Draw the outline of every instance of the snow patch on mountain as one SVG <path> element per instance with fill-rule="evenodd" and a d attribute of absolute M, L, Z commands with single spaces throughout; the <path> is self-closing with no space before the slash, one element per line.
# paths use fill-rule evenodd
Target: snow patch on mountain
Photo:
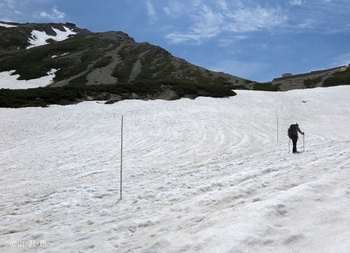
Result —
<path fill-rule="evenodd" d="M 11 89 L 27 89 L 31 88 L 44 87 L 50 85 L 53 81 L 55 74 L 58 70 L 59 69 L 51 69 L 48 73 L 47 71 L 47 76 L 41 77 L 36 79 L 26 80 L 19 80 L 17 79 L 21 76 L 17 74 L 13 75 L 15 71 L 15 70 L 0 72 L 0 88 Z"/>
<path fill-rule="evenodd" d="M 10 28 L 19 27 L 15 25 L 5 24 L 7 23 L 1 23 L 0 21 L 0 27 Z"/>
<path fill-rule="evenodd" d="M 64 26 L 65 31 L 62 31 L 58 29 L 52 27 L 56 34 L 56 36 L 52 36 L 43 31 L 33 30 L 31 34 L 31 37 L 33 38 L 29 38 L 29 41 L 31 45 L 26 48 L 28 49 L 48 44 L 47 40 L 52 39 L 56 41 L 62 41 L 68 39 L 68 38 L 70 35 L 74 35 L 77 33 L 72 30 Z"/>

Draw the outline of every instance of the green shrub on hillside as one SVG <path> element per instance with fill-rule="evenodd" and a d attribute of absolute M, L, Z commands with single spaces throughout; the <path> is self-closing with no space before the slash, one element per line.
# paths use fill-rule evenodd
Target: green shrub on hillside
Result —
<path fill-rule="evenodd" d="M 349 67 L 344 71 L 342 71 L 334 73 L 331 77 L 328 78 L 323 81 L 323 87 L 327 87 L 341 85 L 350 85 L 350 67 Z"/>
<path fill-rule="evenodd" d="M 228 87 L 223 85 L 214 84 L 202 83 L 199 84 L 194 82 L 184 81 L 167 81 L 169 82 L 164 82 L 165 85 L 169 85 L 172 86 L 172 90 L 174 90 L 179 97 L 183 97 L 189 95 L 194 97 L 201 96 L 222 97 L 227 97 L 236 95 L 237 94 Z"/>
<path fill-rule="evenodd" d="M 96 61 L 95 66 L 96 67 L 107 65 L 111 60 L 110 58 L 106 57 L 97 62 L 97 60 L 103 56 L 102 46 L 107 47 L 111 44 L 105 41 L 101 42 L 96 37 L 88 38 L 79 35 L 70 39 L 58 43 L 54 42 L 48 45 L 33 48 L 11 54 L 3 55 L 0 61 L 0 72 L 5 71 L 16 70 L 15 74 L 20 74 L 19 80 L 25 80 L 36 79 L 47 75 L 47 72 L 53 69 L 61 69 L 56 74 L 55 80 L 62 80 L 66 78 L 80 73 L 86 70 L 90 64 Z M 68 53 L 68 55 L 61 57 L 64 53 Z"/>
<path fill-rule="evenodd" d="M 316 84 L 321 82 L 322 81 L 322 77 L 318 77 L 313 79 L 307 78 L 309 79 L 304 80 L 304 86 L 307 88 L 312 88 L 316 87 Z"/>
<path fill-rule="evenodd" d="M 254 83 L 253 89 L 255 90 L 266 91 L 279 91 L 280 89 L 279 90 L 279 85 L 274 85 L 270 82 L 268 83 Z"/>
<path fill-rule="evenodd" d="M 104 57 L 100 59 L 94 64 L 93 68 L 102 68 L 109 65 L 112 61 L 113 57 L 112 59 L 112 56 L 107 56 L 105 57 Z"/>
<path fill-rule="evenodd" d="M 66 87 L 56 88 L 37 88 L 21 90 L 0 89 L 0 107 L 14 107 L 14 108 L 26 106 L 46 106 L 49 104 L 68 104 L 73 102 L 79 99 L 83 98 L 83 94 L 82 90 L 71 88 Z"/>

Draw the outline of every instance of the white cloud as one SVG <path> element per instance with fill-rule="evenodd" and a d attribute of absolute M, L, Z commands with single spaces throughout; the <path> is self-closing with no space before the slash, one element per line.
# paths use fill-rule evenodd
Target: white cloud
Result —
<path fill-rule="evenodd" d="M 201 44 L 206 41 L 219 36 L 231 37 L 239 35 L 250 36 L 249 33 L 258 32 L 282 33 L 291 32 L 309 32 L 329 34 L 334 33 L 350 33 L 350 21 L 349 16 L 350 6 L 346 4 L 348 0 L 289 0 L 284 2 L 251 0 L 247 1 L 239 0 L 192 0 L 182 1 L 172 1 L 163 8 L 166 15 L 170 18 L 174 20 L 173 24 L 186 24 L 186 27 L 173 27 L 165 37 L 171 43 Z"/>
<path fill-rule="evenodd" d="M 147 1 L 146 3 L 147 9 L 147 13 L 151 24 L 155 23 L 156 20 L 157 22 L 157 19 L 158 21 L 157 14 L 151 1 Z"/>
<path fill-rule="evenodd" d="M 349 15 L 350 7 L 347 2 L 348 1 L 342 0 L 333 1 L 331 0 L 304 0 L 300 6 L 296 9 L 289 9 L 290 27 L 293 28 L 312 31 L 316 33 L 330 34 L 335 33 L 348 33 L 350 29 L 344 25 L 350 22 Z M 290 0 L 291 4 L 293 2 L 297 3 L 299 0 Z"/>
<path fill-rule="evenodd" d="M 283 26 L 286 22 L 288 18 L 287 17 L 280 8 L 265 8 L 258 6 L 253 8 L 250 7 L 246 7 L 235 10 L 230 13 L 226 15 L 226 22 L 228 25 L 227 30 L 234 32 L 242 32 L 242 33 L 260 30 L 273 29 L 273 28 Z"/>
<path fill-rule="evenodd" d="M 66 15 L 65 13 L 59 11 L 55 5 L 51 10 L 53 12 L 49 13 L 45 12 L 40 12 L 39 16 L 43 18 L 47 18 L 53 20 L 55 20 L 64 19 Z"/>
<path fill-rule="evenodd" d="M 229 7 L 227 2 L 225 1 L 227 0 L 218 0 L 217 3 L 217 4 L 222 10 L 227 11 L 229 10 Z"/>
<path fill-rule="evenodd" d="M 170 40 L 170 42 L 176 44 L 180 43 L 197 44 L 201 44 L 203 41 L 217 36 L 222 30 L 221 26 L 223 22 L 223 16 L 207 5 L 203 5 L 197 0 L 196 1 L 192 1 L 191 5 L 187 6 L 185 13 L 188 16 L 192 19 L 192 25 L 189 27 L 187 32 L 174 32 L 167 35 L 166 38 Z M 166 13 L 175 17 L 175 16 L 179 15 L 179 10 L 184 10 L 183 6 L 177 5 L 178 8 L 175 11 L 173 8 L 171 12 L 168 8 Z"/>
<path fill-rule="evenodd" d="M 291 5 L 295 6 L 299 6 L 303 4 L 303 1 L 301 0 L 291 0 L 289 1 Z"/>
<path fill-rule="evenodd" d="M 166 34 L 166 38 L 170 40 L 170 43 L 177 44 L 185 43 L 190 44 L 201 44 L 202 40 L 208 38 L 208 36 L 206 36 L 199 34 L 188 34 L 175 32 L 167 35 Z"/>
<path fill-rule="evenodd" d="M 303 29 L 309 29 L 313 28 L 313 27 L 315 24 L 315 20 L 308 18 L 303 20 L 302 19 L 301 23 L 298 24 L 297 27 Z"/>
<path fill-rule="evenodd" d="M 260 30 L 268 30 L 285 24 L 288 18 L 279 7 L 274 8 L 268 7 L 264 8 L 259 5 L 245 5 L 238 1 L 231 2 L 226 0 L 213 1 L 206 5 L 199 0 L 189 2 L 185 7 L 186 11 L 183 12 L 184 18 L 191 19 L 191 24 L 186 32 L 174 32 L 167 35 L 166 38 L 170 40 L 171 43 L 193 43 L 193 39 L 198 45 L 205 40 L 215 37 L 224 32 L 245 33 Z M 167 15 L 179 18 L 180 13 L 179 10 L 184 10 L 184 7 L 180 7 L 176 3 L 172 3 L 172 6 L 178 6 L 178 8 L 174 10 L 170 6 L 164 9 Z"/>
<path fill-rule="evenodd" d="M 171 17 L 173 17 L 175 18 L 180 16 L 187 11 L 185 5 L 179 2 L 172 2 L 168 4 L 169 5 L 163 8 L 163 9 L 166 14 Z"/>
<path fill-rule="evenodd" d="M 222 28 L 221 25 L 223 24 L 224 20 L 224 16 L 220 13 L 216 12 L 211 8 L 205 5 L 200 9 L 198 14 L 199 14 L 198 18 L 194 18 L 196 19 L 196 21 L 195 25 L 191 28 L 191 32 L 195 32 L 193 33 L 198 34 L 207 35 L 203 37 L 211 37 L 216 35 L 220 32 Z"/>
<path fill-rule="evenodd" d="M 14 9 L 15 7 L 15 1 L 13 0 L 4 0 L 4 4 L 5 4 L 10 8 Z"/>

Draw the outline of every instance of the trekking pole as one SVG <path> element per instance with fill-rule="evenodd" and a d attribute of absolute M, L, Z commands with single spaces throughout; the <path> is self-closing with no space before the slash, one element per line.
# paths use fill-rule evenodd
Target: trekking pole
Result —
<path fill-rule="evenodd" d="M 303 138 L 303 152 L 305 152 L 305 133 L 304 131 Z"/>
<path fill-rule="evenodd" d="M 290 139 L 289 137 L 288 148 L 288 154 L 290 151 Z"/>

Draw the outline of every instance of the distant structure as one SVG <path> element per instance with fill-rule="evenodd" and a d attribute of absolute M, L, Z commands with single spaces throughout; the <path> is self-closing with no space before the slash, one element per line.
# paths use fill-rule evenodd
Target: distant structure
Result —
<path fill-rule="evenodd" d="M 290 73 L 286 73 L 281 76 L 283 77 L 289 77 L 293 75 Z"/>

